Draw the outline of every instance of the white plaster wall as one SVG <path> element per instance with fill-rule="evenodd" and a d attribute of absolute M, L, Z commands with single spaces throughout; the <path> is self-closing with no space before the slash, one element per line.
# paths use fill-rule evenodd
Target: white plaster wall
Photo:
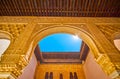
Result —
<path fill-rule="evenodd" d="M 120 39 L 115 39 L 114 42 L 115 45 L 118 50 L 120 51 Z"/>
<path fill-rule="evenodd" d="M 10 44 L 10 40 L 6 39 L 0 39 L 0 58 L 1 56 L 6 50 L 9 46 Z"/>
<path fill-rule="evenodd" d="M 101 68 L 95 61 L 93 56 L 91 52 L 90 51 L 85 62 L 83 66 L 84 71 L 86 79 L 112 79 L 106 75 Z"/>

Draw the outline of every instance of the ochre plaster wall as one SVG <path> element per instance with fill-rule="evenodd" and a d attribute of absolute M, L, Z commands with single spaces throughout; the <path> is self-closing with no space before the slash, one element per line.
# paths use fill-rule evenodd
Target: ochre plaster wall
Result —
<path fill-rule="evenodd" d="M 60 73 L 62 73 L 63 77 L 63 79 L 71 79 L 69 78 L 70 76 L 70 72 L 74 72 L 72 73 L 76 72 L 78 77 L 78 79 L 85 79 L 84 73 L 83 70 L 83 66 L 80 64 L 40 64 L 37 68 L 36 75 L 36 79 L 45 79 L 45 73 L 47 72 L 51 73 L 49 72 L 53 72 L 53 79 L 60 79 Z"/>
<path fill-rule="evenodd" d="M 106 75 L 101 68 L 95 61 L 93 56 L 91 52 L 90 51 L 85 62 L 83 66 L 84 71 L 86 79 L 112 79 Z"/>
<path fill-rule="evenodd" d="M 33 54 L 31 59 L 29 63 L 24 70 L 22 74 L 22 75 L 19 76 L 18 79 L 34 79 L 34 75 L 36 74 L 34 74 L 36 69 L 37 63 L 37 61 L 35 55 Z"/>

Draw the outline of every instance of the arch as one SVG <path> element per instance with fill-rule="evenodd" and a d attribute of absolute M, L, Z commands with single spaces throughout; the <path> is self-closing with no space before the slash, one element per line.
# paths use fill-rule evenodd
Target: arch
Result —
<path fill-rule="evenodd" d="M 51 26 L 45 27 L 41 29 L 38 30 L 40 31 L 35 32 L 31 38 L 31 40 L 33 44 L 32 47 L 33 45 L 33 50 L 34 50 L 40 40 L 45 37 L 52 34 L 57 33 L 67 33 L 75 35 L 79 35 L 77 36 L 80 37 L 88 46 L 94 55 L 96 59 L 99 55 L 99 51 L 94 41 L 94 39 L 91 34 L 86 31 L 83 29 L 79 27 L 68 25 L 53 25 L 55 26 Z"/>
<path fill-rule="evenodd" d="M 120 51 L 120 32 L 117 32 L 112 35 L 114 47 L 115 46 L 117 49 L 118 50 Z"/>
<path fill-rule="evenodd" d="M 120 39 L 115 39 L 114 42 L 115 47 L 120 51 Z"/>
<path fill-rule="evenodd" d="M 115 39 L 120 39 L 120 32 L 115 32 L 112 36 L 113 41 Z"/>
<path fill-rule="evenodd" d="M 13 36 L 8 32 L 0 30 L 0 39 L 7 39 L 11 41 L 12 43 L 13 39 Z"/>
<path fill-rule="evenodd" d="M 5 31 L 0 31 L 0 58 L 2 54 L 7 50 L 10 45 L 12 39 L 12 35 L 9 33 Z"/>

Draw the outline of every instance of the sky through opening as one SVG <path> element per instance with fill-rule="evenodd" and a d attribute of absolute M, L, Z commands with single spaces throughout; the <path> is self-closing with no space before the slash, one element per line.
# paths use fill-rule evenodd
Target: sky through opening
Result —
<path fill-rule="evenodd" d="M 82 41 L 77 35 L 75 35 L 64 33 L 57 33 L 55 34 L 54 34 L 47 36 L 41 40 L 40 40 L 38 44 L 40 48 L 40 51 L 44 53 L 45 52 L 80 52 Z"/>

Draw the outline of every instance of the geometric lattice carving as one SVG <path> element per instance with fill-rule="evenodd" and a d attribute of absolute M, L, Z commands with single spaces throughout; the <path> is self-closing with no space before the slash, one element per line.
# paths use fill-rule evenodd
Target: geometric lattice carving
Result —
<path fill-rule="evenodd" d="M 14 39 L 20 35 L 20 34 L 26 26 L 25 24 L 0 24 L 0 30 L 10 32 L 8 33 L 12 34 L 13 38 Z"/>
<path fill-rule="evenodd" d="M 83 23 L 78 23 L 76 24 L 72 23 L 74 24 L 70 23 L 53 23 L 55 24 L 51 23 L 49 23 L 43 24 L 45 23 L 41 24 L 43 23 L 39 24 L 39 23 L 35 25 L 38 26 L 34 29 L 33 33 L 39 31 L 41 29 L 45 29 L 57 27 L 68 27 L 69 25 L 69 28 L 74 28 L 75 30 L 75 27 L 78 28 L 82 29 L 89 32 L 88 28 L 85 27 L 87 26 Z M 52 21 L 56 20 L 58 19 L 55 19 Z M 66 20 L 67 21 L 70 19 Z M 46 21 L 47 21 L 47 20 L 46 19 Z M 69 20 L 69 22 L 70 22 L 70 21 Z M 71 20 L 71 22 L 72 22 L 72 21 Z M 64 29 L 63 28 L 63 30 L 64 30 Z M 61 32 L 62 32 L 62 31 L 61 30 Z"/>
<path fill-rule="evenodd" d="M 120 25 L 114 24 L 115 25 L 111 24 L 113 25 L 107 24 L 103 24 L 105 25 L 96 25 L 99 29 L 105 36 L 108 40 L 112 41 L 113 40 L 112 35 L 117 32 L 120 32 Z"/>

